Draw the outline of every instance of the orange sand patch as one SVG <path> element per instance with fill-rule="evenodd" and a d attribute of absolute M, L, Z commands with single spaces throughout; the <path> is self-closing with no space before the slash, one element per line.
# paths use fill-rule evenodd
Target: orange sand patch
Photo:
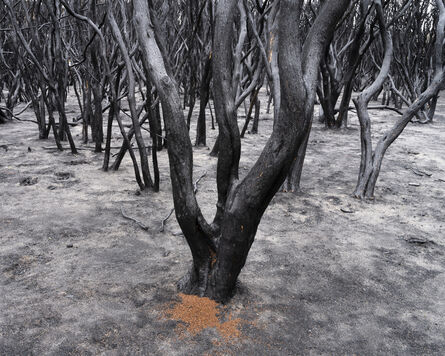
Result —
<path fill-rule="evenodd" d="M 185 328 L 190 334 L 195 335 L 207 328 L 214 328 L 227 340 L 241 337 L 241 335 L 239 328 L 241 322 L 240 318 L 232 319 L 230 315 L 228 317 L 228 321 L 222 322 L 220 319 L 221 315 L 221 306 L 216 302 L 208 298 L 191 295 L 186 295 L 180 292 L 181 302 L 176 303 L 171 309 L 166 311 L 166 315 L 171 319 L 185 323 Z M 183 328 L 179 327 L 180 332 Z"/>

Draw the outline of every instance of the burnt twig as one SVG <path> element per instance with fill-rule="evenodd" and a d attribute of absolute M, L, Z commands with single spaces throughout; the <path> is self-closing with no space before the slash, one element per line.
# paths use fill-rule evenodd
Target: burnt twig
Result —
<path fill-rule="evenodd" d="M 124 218 L 132 221 L 136 223 L 144 230 L 148 230 L 148 227 L 144 224 L 136 219 L 125 214 L 122 207 L 121 208 L 121 213 Z"/>
<path fill-rule="evenodd" d="M 167 217 L 163 219 L 161 223 L 161 227 L 159 231 L 160 232 L 164 232 L 165 226 L 165 225 L 167 221 L 173 213 L 175 209 L 173 207 L 170 212 L 167 216 Z"/>
<path fill-rule="evenodd" d="M 162 220 L 161 225 L 159 232 L 164 232 L 166 223 L 173 213 L 175 209 L 173 207 L 170 212 L 167 216 L 167 217 Z M 205 172 L 195 181 L 194 186 L 194 193 L 195 195 L 198 191 L 198 184 L 207 174 L 207 172 Z"/>
<path fill-rule="evenodd" d="M 198 191 L 198 186 L 197 186 L 200 181 L 207 175 L 207 172 L 203 172 L 205 173 L 203 174 L 198 178 L 194 184 L 194 193 L 196 194 Z"/>

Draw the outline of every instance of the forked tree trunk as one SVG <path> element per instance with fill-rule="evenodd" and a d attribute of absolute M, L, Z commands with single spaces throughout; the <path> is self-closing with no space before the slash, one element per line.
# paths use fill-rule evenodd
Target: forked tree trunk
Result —
<path fill-rule="evenodd" d="M 245 262 L 263 213 L 286 177 L 292 161 L 304 141 L 310 125 L 314 103 L 318 68 L 322 54 L 330 41 L 336 25 L 350 0 L 329 0 L 325 2 L 308 35 L 303 47 L 301 47 L 303 34 L 299 32 L 299 20 L 303 1 L 281 0 L 279 20 L 279 68 L 281 80 L 281 103 L 272 134 L 258 160 L 242 181 L 238 180 L 239 148 L 239 131 L 235 128 L 236 118 L 229 92 L 225 92 L 232 62 L 232 52 L 233 22 L 236 15 L 237 0 L 221 0 L 217 3 L 215 21 L 215 37 L 213 55 L 215 105 L 219 127 L 220 152 L 218 162 L 218 212 L 212 227 L 207 223 L 201 213 L 195 197 L 192 176 L 193 167 L 191 142 L 182 110 L 178 87 L 169 75 L 168 64 L 163 58 L 157 43 L 146 0 L 134 0 L 137 33 L 142 56 L 149 70 L 150 80 L 158 89 L 163 107 L 165 125 L 169 142 L 168 149 L 172 186 L 176 217 L 192 252 L 193 264 L 190 272 L 178 285 L 185 293 L 194 293 L 224 302 L 233 294 L 238 276 Z"/>
<path fill-rule="evenodd" d="M 123 37 L 114 16 L 111 3 L 108 4 L 107 14 L 113 35 L 117 42 L 124 60 L 127 71 L 127 75 L 128 93 L 127 97 L 131 115 L 131 119 L 133 124 L 134 133 L 138 147 L 143 179 L 146 188 L 153 188 L 153 183 L 149 168 L 147 153 L 139 122 L 136 104 L 135 89 L 135 78 L 131 60 L 128 51 L 127 46 L 124 41 Z"/>
<path fill-rule="evenodd" d="M 240 137 L 243 138 L 248 128 L 248 126 L 252 118 L 252 113 L 254 106 L 255 108 L 255 117 L 258 113 L 259 116 L 259 109 L 257 109 L 258 103 L 258 96 L 260 89 L 261 88 L 258 88 L 253 91 L 251 95 L 249 108 L 250 109 L 246 110 L 246 118 L 245 123 L 242 130 L 241 129 Z"/>
<path fill-rule="evenodd" d="M 338 100 L 341 93 L 341 88 L 338 82 L 329 71 L 327 67 L 328 65 L 326 58 L 321 67 L 321 71 L 322 83 L 318 86 L 317 91 L 321 106 L 323 110 L 323 121 L 328 128 L 332 128 L 336 127 L 336 121 L 335 117 L 336 113 L 336 105 Z"/>
<path fill-rule="evenodd" d="M 49 92 L 48 95 L 44 97 L 46 106 L 47 107 L 49 124 L 47 131 L 47 135 L 49 135 L 49 131 L 52 127 L 55 140 L 57 148 L 61 151 L 63 151 L 63 147 L 62 146 L 59 138 L 59 134 L 55 123 L 54 114 L 54 108 L 51 97 L 53 97 L 52 96 Z"/>
<path fill-rule="evenodd" d="M 371 124 L 367 106 L 373 94 L 379 90 L 383 84 L 389 72 L 393 50 L 391 37 L 387 29 L 385 29 L 384 18 L 382 7 L 380 0 L 374 0 L 376 5 L 380 26 L 384 29 L 385 55 L 379 75 L 373 83 L 360 94 L 356 100 L 354 100 L 361 128 L 361 161 L 359 175 L 356 188 L 354 192 L 354 196 L 361 199 L 364 198 L 372 199 L 384 156 L 388 148 L 398 137 L 411 120 L 423 107 L 426 103 L 437 95 L 444 82 L 444 75 L 442 55 L 442 46 L 444 38 L 445 16 L 445 7 L 442 0 L 436 0 L 440 15 L 437 28 L 436 39 L 436 68 L 434 77 L 430 85 L 406 110 L 402 116 L 391 129 L 388 130 L 379 140 L 374 150 L 372 149 L 371 130 Z"/>
<path fill-rule="evenodd" d="M 380 26 L 384 45 L 385 53 L 379 74 L 373 83 L 361 93 L 353 101 L 357 109 L 357 113 L 361 129 L 361 159 L 359 175 L 356 188 L 353 195 L 358 198 L 364 198 L 365 196 L 369 198 L 373 196 L 375 181 L 373 185 L 371 177 L 375 176 L 375 172 L 381 168 L 375 164 L 374 160 L 379 158 L 380 154 L 375 154 L 379 152 L 373 152 L 371 134 L 371 123 L 367 107 L 371 99 L 377 92 L 381 90 L 389 73 L 393 52 L 393 47 L 391 35 L 386 27 L 381 1 L 379 0 L 374 0 L 377 14 L 377 18 Z"/>
<path fill-rule="evenodd" d="M 56 106 L 59 114 L 59 128 L 60 126 L 59 135 L 59 140 L 60 138 L 60 132 L 64 132 L 65 133 L 69 143 L 71 151 L 73 154 L 77 154 L 77 150 L 72 136 L 66 115 L 64 103 L 62 98 L 61 98 L 55 93 L 54 97 L 55 97 Z"/>

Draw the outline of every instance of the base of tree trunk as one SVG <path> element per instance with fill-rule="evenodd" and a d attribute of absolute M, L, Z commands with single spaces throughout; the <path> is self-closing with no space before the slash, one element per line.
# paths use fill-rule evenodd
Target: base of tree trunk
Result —
<path fill-rule="evenodd" d="M 216 268 L 212 269 L 212 265 L 217 265 L 210 261 L 207 266 L 202 267 L 199 272 L 199 274 L 193 266 L 177 283 L 177 287 L 178 291 L 185 294 L 196 295 L 202 297 L 207 297 L 221 303 L 227 303 L 236 293 L 238 283 L 237 281 L 233 287 L 224 286 L 217 278 Z"/>

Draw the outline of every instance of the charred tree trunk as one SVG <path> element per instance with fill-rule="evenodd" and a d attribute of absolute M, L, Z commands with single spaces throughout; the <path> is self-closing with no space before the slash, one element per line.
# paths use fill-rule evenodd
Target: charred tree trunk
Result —
<path fill-rule="evenodd" d="M 371 132 L 371 123 L 368 111 L 368 105 L 373 96 L 382 88 L 389 73 L 393 52 L 393 48 L 391 35 L 386 27 L 382 6 L 380 0 L 374 0 L 378 19 L 384 43 L 385 53 L 382 65 L 379 73 L 375 81 L 358 96 L 354 101 L 356 107 L 361 129 L 361 159 L 359 175 L 356 188 L 353 195 L 358 198 L 364 198 L 365 196 L 369 198 L 373 197 L 374 188 L 371 182 L 371 178 L 376 169 L 380 169 L 375 164 L 374 159 L 378 158 L 373 151 L 372 147 Z"/>
<path fill-rule="evenodd" d="M 442 55 L 442 46 L 444 38 L 445 16 L 445 7 L 442 0 L 437 0 L 436 3 L 439 10 L 439 19 L 436 34 L 436 66 L 434 78 L 428 87 L 406 110 L 402 116 L 391 129 L 386 132 L 379 140 L 374 150 L 372 149 L 371 132 L 371 124 L 367 108 L 367 106 L 373 94 L 381 88 L 388 74 L 393 50 L 391 37 L 388 30 L 385 28 L 383 11 L 380 0 L 375 0 L 376 8 L 381 29 L 384 31 L 385 55 L 379 75 L 373 83 L 360 94 L 354 102 L 356 107 L 361 127 L 361 152 L 362 150 L 360 169 L 357 185 L 354 194 L 357 198 L 367 198 L 372 199 L 384 156 L 390 145 L 397 139 L 404 129 L 416 114 L 423 108 L 426 103 L 437 95 L 445 80 Z"/>
<path fill-rule="evenodd" d="M 6 115 L 2 109 L 0 109 L 0 124 L 2 124 L 6 123 L 8 119 Z"/>
<path fill-rule="evenodd" d="M 255 107 L 254 118 L 251 131 L 251 134 L 258 134 L 259 120 L 261 103 L 259 99 L 258 98 L 255 102 Z"/>
<path fill-rule="evenodd" d="M 128 143 L 125 139 L 124 141 L 119 152 L 118 153 L 114 162 L 111 167 L 111 169 L 115 171 L 119 170 L 120 165 L 126 153 L 131 149 L 132 149 L 131 145 L 131 141 L 134 135 L 135 131 L 133 127 L 129 130 L 127 137 L 128 137 Z M 148 120 L 149 116 L 147 113 L 141 120 L 139 123 L 140 127 L 141 126 Z M 118 113 L 115 115 L 119 115 Z"/>
<path fill-rule="evenodd" d="M 85 80 L 85 82 L 83 90 L 83 106 L 84 106 L 82 122 L 83 121 L 82 135 L 83 141 L 86 145 L 88 143 L 89 137 L 88 131 L 92 121 L 91 119 L 92 117 L 92 107 L 91 98 L 92 94 L 91 91 L 91 87 L 89 84 L 88 80 Z"/>
<path fill-rule="evenodd" d="M 164 147 L 164 140 L 162 134 L 162 122 L 160 110 L 160 105 L 158 101 L 155 106 L 153 110 L 153 115 L 155 116 L 157 132 L 157 151 L 161 151 Z"/>
<path fill-rule="evenodd" d="M 95 142 L 95 152 L 99 153 L 102 152 L 103 134 L 103 120 L 102 105 L 103 93 L 99 82 L 99 85 L 94 85 L 92 89 L 93 97 L 93 107 L 94 107 L 91 124 L 92 134 L 93 141 Z"/>
<path fill-rule="evenodd" d="M 429 104 L 429 110 L 428 108 L 427 118 L 428 122 L 432 122 L 433 121 L 436 110 L 439 95 L 435 95 L 431 100 Z"/>
<path fill-rule="evenodd" d="M 149 167 L 147 153 L 138 118 L 135 94 L 135 77 L 130 57 L 128 53 L 128 50 L 114 16 L 111 3 L 109 3 L 107 13 L 113 35 L 117 42 L 124 60 L 127 73 L 128 95 L 127 95 L 136 141 L 138 146 L 142 172 L 144 183 L 146 188 L 153 188 L 153 183 L 150 172 Z"/>
<path fill-rule="evenodd" d="M 209 100 L 210 94 L 210 84 L 212 76 L 212 69 L 211 58 L 212 57 L 208 56 L 205 62 L 203 76 L 201 81 L 200 94 L 200 109 L 198 119 L 197 121 L 196 146 L 206 146 L 206 108 Z"/>
<path fill-rule="evenodd" d="M 188 102 L 189 108 L 187 118 L 187 124 L 188 130 L 190 130 L 191 122 L 191 120 L 195 106 L 196 102 L 196 82 L 194 76 L 195 75 L 191 75 L 190 82 L 190 84 L 191 85 L 187 86 L 188 90 L 189 101 Z"/>
<path fill-rule="evenodd" d="M 283 185 L 283 190 L 286 192 L 294 193 L 296 194 L 301 192 L 301 188 L 300 185 L 302 172 L 308 144 L 310 133 L 309 129 L 303 143 L 300 147 L 297 154 L 293 161 L 285 182 Z"/>
<path fill-rule="evenodd" d="M 213 157 L 217 157 L 219 152 L 219 147 L 220 143 L 219 139 L 219 135 L 218 135 L 213 146 L 212 151 L 211 149 L 210 156 Z"/>
<path fill-rule="evenodd" d="M 52 95 L 48 92 L 49 95 L 44 97 L 46 106 L 47 107 L 49 124 L 46 135 L 49 135 L 49 131 L 52 127 L 55 140 L 57 148 L 61 151 L 63 151 L 63 148 L 60 141 L 59 136 L 54 117 L 54 107 L 52 99 Z"/>
<path fill-rule="evenodd" d="M 46 116 L 45 104 L 43 96 L 43 92 L 41 95 L 34 100 L 32 102 L 33 109 L 38 123 L 39 131 L 39 139 L 46 139 L 48 138 L 47 134 L 46 119 L 45 114 Z"/>
<path fill-rule="evenodd" d="M 321 65 L 321 76 L 322 80 L 321 85 L 318 86 L 317 91 L 318 97 L 320 101 L 321 106 L 323 110 L 323 121 L 328 128 L 333 128 L 337 127 L 335 115 L 336 115 L 336 105 L 341 92 L 341 88 L 338 82 L 330 72 L 328 68 L 328 64 L 326 58 Z"/>
<path fill-rule="evenodd" d="M 168 64 L 163 57 L 156 41 L 155 31 L 146 0 L 134 0 L 134 7 L 139 44 L 150 75 L 150 81 L 157 87 L 163 106 L 165 126 L 167 133 L 173 195 L 176 217 L 191 250 L 193 261 L 190 273 L 179 284 L 180 289 L 187 293 L 194 293 L 224 302 L 233 295 L 238 276 L 245 263 L 263 213 L 286 177 L 291 163 L 304 141 L 310 126 L 315 98 L 317 72 L 321 56 L 332 37 L 333 30 L 350 1 L 346 0 L 326 1 L 307 36 L 302 49 L 301 45 L 303 36 L 299 31 L 299 20 L 303 1 L 281 0 L 279 19 L 279 42 L 280 56 L 278 62 L 281 80 L 281 103 L 279 112 L 276 118 L 273 132 L 260 157 L 242 182 L 238 178 L 240 140 L 232 97 L 233 87 L 227 88 L 232 66 L 232 52 L 233 24 L 237 4 L 236 0 L 222 0 L 217 3 L 215 21 L 215 37 L 213 55 L 215 105 L 220 132 L 220 151 L 218 161 L 218 211 L 212 227 L 204 220 L 196 201 L 192 178 L 192 148 L 180 100 L 178 86 L 169 74 Z"/>
<path fill-rule="evenodd" d="M 372 42 L 373 38 L 372 33 L 366 44 L 365 43 L 361 49 L 361 42 L 364 36 L 366 28 L 366 24 L 369 12 L 369 8 L 371 3 L 369 0 L 363 0 L 361 4 L 361 9 L 360 22 L 352 44 L 347 55 L 348 70 L 345 75 L 343 93 L 335 126 L 338 128 L 347 126 L 350 102 L 352 97 L 354 77 L 358 67 L 365 53 Z"/>
<path fill-rule="evenodd" d="M 251 98 L 249 108 L 246 112 L 246 118 L 245 123 L 241 132 L 240 137 L 243 138 L 248 128 L 248 126 L 252 118 L 252 113 L 254 106 L 255 108 L 255 114 L 256 116 L 258 110 L 257 107 L 258 100 L 258 96 L 260 89 L 259 87 L 258 89 L 254 91 L 251 95 Z"/>

